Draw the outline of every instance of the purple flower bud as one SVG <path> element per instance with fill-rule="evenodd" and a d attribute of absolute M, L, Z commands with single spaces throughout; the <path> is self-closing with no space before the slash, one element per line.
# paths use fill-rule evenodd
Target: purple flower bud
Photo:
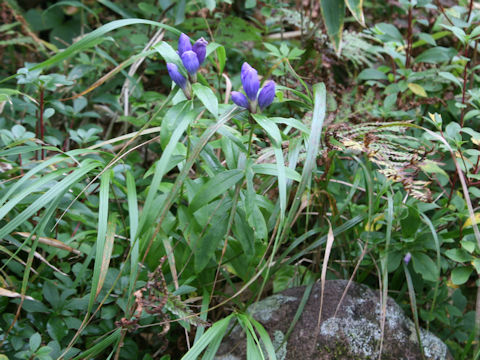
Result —
<path fill-rule="evenodd" d="M 187 81 L 185 77 L 178 71 L 178 67 L 175 64 L 171 63 L 167 63 L 167 68 L 169 75 L 173 82 L 179 86 L 180 88 L 185 89 L 187 85 Z"/>
<path fill-rule="evenodd" d="M 412 256 L 410 252 L 409 252 L 405 255 L 404 260 L 405 264 L 408 264 L 410 261 Z"/>
<path fill-rule="evenodd" d="M 258 103 L 260 107 L 262 110 L 273 102 L 275 95 L 275 82 L 273 81 L 268 81 L 263 87 L 260 92 L 258 96 Z"/>
<path fill-rule="evenodd" d="M 193 51 L 189 50 L 184 52 L 181 56 L 182 61 L 184 66 L 190 75 L 195 75 L 200 65 L 197 56 Z"/>
<path fill-rule="evenodd" d="M 235 91 L 234 90 L 231 94 L 232 101 L 237 105 L 241 107 L 243 107 L 249 109 L 249 103 L 247 98 L 243 93 Z"/>
<path fill-rule="evenodd" d="M 182 33 L 179 38 L 178 45 L 178 52 L 180 56 L 182 56 L 184 52 L 191 50 L 192 50 L 192 47 L 191 42 L 189 37 L 183 33 Z"/>
<path fill-rule="evenodd" d="M 208 44 L 208 43 L 203 37 L 199 39 L 198 39 L 193 46 L 193 51 L 196 53 L 198 61 L 200 65 L 204 62 L 206 55 L 206 48 Z"/>
<path fill-rule="evenodd" d="M 246 94 L 251 101 L 255 101 L 257 99 L 257 95 L 259 88 L 260 84 L 257 71 L 253 68 L 246 62 L 242 65 L 241 74 L 241 78 L 242 84 Z"/>

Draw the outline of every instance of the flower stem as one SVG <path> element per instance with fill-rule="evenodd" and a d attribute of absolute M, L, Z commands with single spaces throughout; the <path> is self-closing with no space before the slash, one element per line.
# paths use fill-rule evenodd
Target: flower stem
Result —
<path fill-rule="evenodd" d="M 252 146 L 252 141 L 254 132 L 256 125 L 251 116 L 251 114 L 249 114 L 249 122 L 251 126 L 250 132 L 249 135 L 248 144 L 247 159 L 247 161 L 250 157 Z"/>

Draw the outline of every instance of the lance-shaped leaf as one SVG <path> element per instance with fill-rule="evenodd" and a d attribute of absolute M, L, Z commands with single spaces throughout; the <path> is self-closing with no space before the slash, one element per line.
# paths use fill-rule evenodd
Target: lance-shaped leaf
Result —
<path fill-rule="evenodd" d="M 345 4 L 344 0 L 322 0 L 320 1 L 322 15 L 327 31 L 327 33 L 330 38 L 337 53 L 339 56 L 341 49 L 341 44 L 342 34 L 344 22 L 345 8 Z"/>
<path fill-rule="evenodd" d="M 365 21 L 363 11 L 363 0 L 345 0 L 345 2 L 350 11 L 357 21 L 363 26 L 365 26 Z"/>

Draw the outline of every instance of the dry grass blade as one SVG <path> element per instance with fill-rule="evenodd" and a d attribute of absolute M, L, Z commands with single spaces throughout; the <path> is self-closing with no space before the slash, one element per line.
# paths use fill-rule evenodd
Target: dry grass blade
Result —
<path fill-rule="evenodd" d="M 232 88 L 232 84 L 228 76 L 224 73 L 222 75 L 225 79 L 225 95 L 224 104 L 228 104 L 230 100 L 230 96 Z"/>
<path fill-rule="evenodd" d="M 41 254 L 36 251 L 34 251 L 34 257 L 38 259 L 44 263 L 49 267 L 55 271 L 65 276 L 69 276 L 68 275 L 53 265 L 48 262 Z M 31 251 L 31 249 L 26 248 L 25 251 Z"/>
<path fill-rule="evenodd" d="M 314 350 L 316 347 L 317 339 L 320 329 L 321 319 L 323 304 L 324 291 L 325 285 L 327 268 L 330 255 L 332 247 L 334 240 L 334 236 L 332 226 L 330 222 L 327 217 L 329 225 L 329 229 L 327 239 L 325 252 L 322 266 L 321 279 L 321 289 L 320 306 L 317 324 L 314 340 L 312 346 Z"/>
<path fill-rule="evenodd" d="M 13 298 L 22 298 L 22 295 L 19 293 L 5 289 L 0 287 L 0 296 L 8 297 Z M 34 301 L 35 299 L 29 296 L 24 296 L 24 298 L 30 300 Z"/>
<path fill-rule="evenodd" d="M 137 84 L 134 84 L 133 88 L 129 90 L 130 84 L 130 80 L 135 74 L 140 66 L 144 61 L 147 56 L 143 56 L 145 57 L 141 57 L 134 62 L 130 68 L 128 74 L 129 78 L 126 79 L 122 87 L 121 93 L 119 99 L 124 101 L 124 116 L 129 116 L 129 95 L 133 90 Z M 153 36 L 144 48 L 142 52 L 145 52 L 156 45 L 161 41 L 162 41 L 165 33 L 165 29 L 159 29 Z"/>
<path fill-rule="evenodd" d="M 346 286 L 338 303 L 333 317 L 336 317 L 337 314 L 346 295 L 355 277 L 360 265 L 362 262 L 367 250 L 368 246 L 368 242 L 366 242 L 362 250 L 362 252 L 358 261 Z"/>
<path fill-rule="evenodd" d="M 58 248 L 59 249 L 68 251 L 77 255 L 82 255 L 82 253 L 78 250 L 71 247 L 56 239 L 52 238 L 43 237 L 39 237 L 38 240 L 40 243 Z M 34 241 L 37 238 L 36 235 L 31 235 L 30 233 L 24 232 L 16 232 L 12 234 L 14 235 L 18 235 L 25 238 L 29 238 L 31 236 Z"/>

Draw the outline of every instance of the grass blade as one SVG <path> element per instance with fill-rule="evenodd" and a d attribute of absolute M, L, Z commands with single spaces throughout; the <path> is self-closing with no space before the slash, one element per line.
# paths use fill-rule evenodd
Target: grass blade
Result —
<path fill-rule="evenodd" d="M 94 268 L 92 284 L 88 308 L 86 312 L 90 313 L 99 290 L 103 284 L 101 282 L 101 278 L 102 270 L 105 269 L 104 261 L 109 261 L 109 257 L 105 251 L 108 222 L 109 194 L 110 181 L 113 174 L 111 170 L 102 173 L 100 185 L 99 204 L 98 226 L 98 230 L 96 244 L 96 250 Z"/>
<path fill-rule="evenodd" d="M 75 170 L 41 196 L 22 212 L 0 229 L 0 238 L 2 238 L 14 230 L 21 224 L 25 222 L 39 210 L 49 203 L 60 194 L 69 189 L 72 185 L 76 183 L 86 174 L 101 164 L 98 162 L 89 159 L 83 162 L 82 166 Z"/>
<path fill-rule="evenodd" d="M 131 25 L 144 24 L 160 27 L 177 35 L 181 35 L 181 32 L 175 28 L 162 23 L 143 19 L 125 19 L 123 20 L 116 20 L 104 25 L 83 37 L 83 38 L 59 53 L 29 69 L 30 71 L 47 68 L 52 66 L 65 60 L 71 56 L 79 52 L 97 45 L 102 36 L 113 30 Z M 17 76 L 18 75 L 13 75 L 0 81 L 0 83 L 4 82 Z"/>
<path fill-rule="evenodd" d="M 120 338 L 121 332 L 121 328 L 116 329 L 116 330 L 101 341 L 93 346 L 89 349 L 83 352 L 76 356 L 73 360 L 88 359 L 94 358 L 94 357 L 102 352 L 109 346 L 115 342 Z"/>
<path fill-rule="evenodd" d="M 193 346 L 180 360 L 197 360 L 202 351 L 210 344 L 214 341 L 221 340 L 225 334 L 229 323 L 233 316 L 232 314 L 213 324 L 201 337 Z"/>
<path fill-rule="evenodd" d="M 138 206 L 136 188 L 135 184 L 135 180 L 131 171 L 126 171 L 127 198 L 129 219 L 130 240 L 131 252 L 130 262 L 131 264 L 129 286 L 128 294 L 131 301 L 132 297 L 129 295 L 133 293 L 134 285 L 137 274 L 138 269 L 139 255 L 139 243 L 136 237 L 137 232 L 138 228 Z"/>
<path fill-rule="evenodd" d="M 424 350 L 421 339 L 420 327 L 419 322 L 417 308 L 415 291 L 409 270 L 407 265 L 403 260 L 403 266 L 407 282 L 408 291 L 409 295 L 411 308 L 414 320 L 416 332 L 417 340 L 420 348 L 422 359 L 425 360 Z"/>

